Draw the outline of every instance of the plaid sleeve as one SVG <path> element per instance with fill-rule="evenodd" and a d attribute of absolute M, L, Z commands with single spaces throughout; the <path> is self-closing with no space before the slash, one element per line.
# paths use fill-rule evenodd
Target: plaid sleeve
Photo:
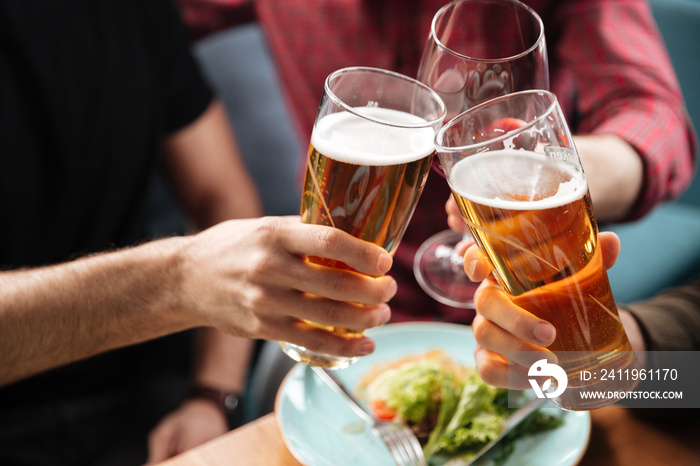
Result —
<path fill-rule="evenodd" d="M 616 134 L 635 147 L 643 159 L 645 167 L 645 179 L 641 195 L 628 220 L 641 217 L 659 203 L 678 196 L 689 185 L 694 172 L 697 144 L 695 133 L 685 108 L 679 84 L 669 57 L 648 5 L 644 0 L 578 0 L 562 8 L 558 20 L 568 25 L 556 47 L 557 59 L 566 64 L 579 90 L 576 111 L 579 116 L 577 132 L 592 134 Z"/>

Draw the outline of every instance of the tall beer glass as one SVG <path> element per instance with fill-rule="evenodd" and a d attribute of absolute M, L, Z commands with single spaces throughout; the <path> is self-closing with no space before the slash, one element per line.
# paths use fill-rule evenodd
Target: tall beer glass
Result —
<path fill-rule="evenodd" d="M 496 279 L 515 304 L 552 323 L 557 331 L 556 341 L 549 347 L 568 376 L 566 391 L 552 400 L 562 408 L 576 410 L 597 408 L 614 402 L 637 384 L 631 377 L 619 377 L 639 367 L 624 330 L 612 295 L 597 238 L 597 229 L 585 176 L 572 137 L 553 93 L 535 90 L 520 92 L 494 99 L 464 112 L 444 126 L 436 135 L 436 149 L 451 190 L 476 241 L 492 262 Z M 605 393 L 604 398 L 587 399 L 593 391 Z"/>
<path fill-rule="evenodd" d="M 394 253 L 406 229 L 428 176 L 434 153 L 434 137 L 445 116 L 445 104 L 433 90 L 418 81 L 393 72 L 372 68 L 355 67 L 338 70 L 327 78 L 311 137 L 301 204 L 302 222 L 326 225 L 341 229 L 359 238 L 382 246 L 390 253 Z M 344 368 L 356 360 L 314 352 L 300 346 L 282 342 L 282 349 L 293 359 L 307 364 L 331 368 Z M 345 264 L 312 257 L 306 259 L 331 267 L 348 268 Z M 328 330 L 351 335 L 355 330 L 322 326 Z"/>

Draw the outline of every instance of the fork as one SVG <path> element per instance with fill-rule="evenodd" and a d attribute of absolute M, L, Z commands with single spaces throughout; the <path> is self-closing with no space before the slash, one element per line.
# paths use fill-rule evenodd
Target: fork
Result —
<path fill-rule="evenodd" d="M 347 401 L 350 408 L 360 417 L 371 426 L 373 432 L 380 437 L 387 446 L 397 466 L 423 466 L 427 465 L 420 443 L 411 429 L 404 424 L 398 422 L 380 421 L 361 407 L 359 403 L 334 373 L 324 368 L 313 366 L 312 369 L 320 379 L 336 393 L 340 395 Z"/>
<path fill-rule="evenodd" d="M 534 398 L 530 400 L 523 406 L 519 408 L 507 418 L 499 436 L 486 445 L 467 461 L 460 463 L 460 466 L 469 466 L 473 464 L 488 452 L 510 432 L 535 411 L 541 407 L 547 400 L 546 398 Z"/>

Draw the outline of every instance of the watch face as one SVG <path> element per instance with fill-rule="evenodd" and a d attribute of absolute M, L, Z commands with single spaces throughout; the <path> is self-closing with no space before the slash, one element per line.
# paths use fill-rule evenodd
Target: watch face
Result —
<path fill-rule="evenodd" d="M 232 393 L 230 393 L 225 396 L 223 403 L 224 407 L 225 410 L 230 412 L 236 410 L 239 404 L 239 400 L 237 396 Z"/>
<path fill-rule="evenodd" d="M 219 390 L 201 386 L 194 386 L 190 388 L 186 398 L 193 398 L 207 400 L 215 404 L 223 413 L 226 417 L 230 428 L 234 428 L 240 426 L 245 422 L 246 418 L 244 411 L 245 405 L 240 397 L 234 393 Z"/>
<path fill-rule="evenodd" d="M 238 396 L 231 393 L 224 398 L 224 409 L 230 430 L 241 426 L 246 422 L 247 422 L 244 404 Z"/>

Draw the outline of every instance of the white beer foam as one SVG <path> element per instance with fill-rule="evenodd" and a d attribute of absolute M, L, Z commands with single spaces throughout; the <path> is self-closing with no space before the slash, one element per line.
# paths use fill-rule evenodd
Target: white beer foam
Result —
<path fill-rule="evenodd" d="M 490 151 L 469 156 L 459 161 L 453 168 L 448 180 L 453 191 L 465 198 L 477 203 L 497 208 L 517 210 L 541 210 L 561 206 L 578 200 L 586 194 L 588 187 L 582 171 L 567 163 L 536 152 L 512 150 Z M 549 176 L 553 173 L 558 177 L 556 194 L 552 195 L 553 188 L 545 187 L 542 177 L 546 171 Z M 526 199 L 522 200 L 501 197 L 503 193 L 521 196 Z M 546 193 L 542 199 L 534 200 L 542 195 L 544 188 Z"/>
<path fill-rule="evenodd" d="M 434 131 L 432 127 L 412 128 L 404 128 L 382 124 L 360 117 L 349 112 L 345 111 L 327 115 L 316 123 L 311 138 L 311 144 L 321 153 L 335 160 L 359 165 L 376 166 L 392 165 L 411 162 L 426 157 L 434 151 L 433 139 Z M 422 125 L 427 122 L 419 116 L 400 111 L 375 107 L 355 107 L 354 111 L 373 118 L 394 124 Z"/>

